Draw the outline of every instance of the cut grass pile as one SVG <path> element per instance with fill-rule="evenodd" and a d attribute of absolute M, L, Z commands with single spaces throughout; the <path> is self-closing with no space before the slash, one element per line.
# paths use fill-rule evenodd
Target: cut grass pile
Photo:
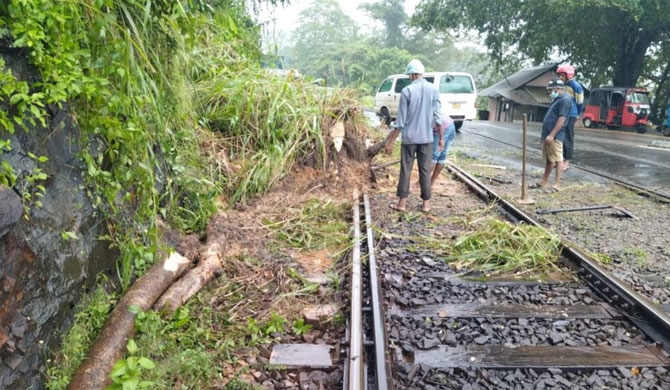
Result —
<path fill-rule="evenodd" d="M 488 274 L 525 273 L 539 273 L 560 270 L 556 263 L 560 249 L 561 242 L 559 237 L 550 233 L 543 229 L 525 224 L 515 224 L 492 217 L 488 217 L 477 222 L 477 230 L 462 236 L 451 244 L 450 253 L 444 260 L 457 268 L 464 268 L 481 271 Z"/>

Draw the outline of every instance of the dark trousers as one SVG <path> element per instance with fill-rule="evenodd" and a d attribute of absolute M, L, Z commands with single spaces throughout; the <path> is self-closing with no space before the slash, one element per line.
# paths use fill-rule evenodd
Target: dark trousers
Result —
<path fill-rule="evenodd" d="M 563 154 L 564 160 L 571 160 L 573 155 L 574 139 L 574 128 L 577 117 L 569 117 L 568 122 L 566 127 L 566 131 L 564 140 L 563 145 Z"/>
<path fill-rule="evenodd" d="M 414 159 L 417 159 L 419 171 L 419 179 L 421 190 L 421 199 L 426 200 L 431 200 L 431 190 L 430 183 L 432 156 L 432 143 L 418 144 L 401 145 L 401 166 L 399 179 L 397 189 L 397 195 L 400 199 L 409 197 L 410 177 L 413 167 Z"/>

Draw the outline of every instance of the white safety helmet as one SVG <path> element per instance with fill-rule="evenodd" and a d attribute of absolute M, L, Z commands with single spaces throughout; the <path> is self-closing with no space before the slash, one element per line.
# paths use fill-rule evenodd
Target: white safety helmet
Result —
<path fill-rule="evenodd" d="M 405 74 L 409 75 L 410 74 L 424 74 L 425 70 L 425 69 L 422 63 L 417 59 L 413 59 L 408 64 L 406 69 Z"/>

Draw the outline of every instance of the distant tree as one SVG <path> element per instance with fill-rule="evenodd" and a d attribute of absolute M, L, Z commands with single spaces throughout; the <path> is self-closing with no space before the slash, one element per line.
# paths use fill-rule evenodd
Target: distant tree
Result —
<path fill-rule="evenodd" d="M 588 0 L 572 1 L 536 0 L 532 1 L 514 0 L 422 0 L 412 20 L 418 26 L 439 31 L 446 31 L 450 29 L 474 29 L 481 33 L 492 57 L 500 64 L 507 55 L 516 51 L 539 62 L 553 58 L 571 62 L 585 75 L 597 81 L 607 78 L 617 85 L 626 86 L 635 85 L 641 73 L 647 52 L 652 46 L 670 38 L 670 23 L 667 0 Z"/>
<path fill-rule="evenodd" d="M 299 14 L 299 23 L 294 33 L 295 44 L 293 57 L 295 65 L 302 73 L 318 77 L 319 60 L 329 53 L 337 50 L 340 46 L 349 44 L 357 40 L 359 27 L 356 22 L 344 13 L 335 0 L 321 0 L 312 2 L 310 6 Z"/>
<path fill-rule="evenodd" d="M 340 46 L 337 50 L 324 54 L 319 63 L 319 77 L 326 78 L 329 85 L 340 85 L 356 89 L 364 93 L 373 93 L 382 81 L 390 74 L 403 73 L 407 64 L 414 56 L 402 49 L 381 47 L 362 41 L 348 45 Z"/>
<path fill-rule="evenodd" d="M 488 79 L 492 69 L 484 52 L 477 48 L 476 44 L 460 49 L 455 46 L 454 32 L 450 30 L 436 31 L 424 31 L 409 25 L 410 18 L 404 10 L 405 0 L 379 0 L 375 2 L 361 4 L 359 8 L 365 10 L 370 17 L 381 22 L 384 27 L 380 38 L 373 42 L 385 44 L 389 48 L 393 47 L 402 48 L 415 57 L 421 59 L 428 70 L 441 71 L 461 71 L 473 73 L 479 80 Z"/>
<path fill-rule="evenodd" d="M 358 7 L 367 12 L 371 18 L 381 21 L 384 26 L 384 35 L 383 42 L 387 47 L 404 48 L 406 40 L 405 33 L 408 27 L 409 18 L 404 9 L 405 0 L 380 0 L 382 1 L 371 3 L 363 3 Z"/>
<path fill-rule="evenodd" d="M 655 47 L 652 53 L 647 58 L 643 71 L 643 78 L 650 81 L 647 86 L 652 92 L 651 120 L 655 123 L 662 123 L 665 118 L 667 104 L 670 100 L 670 42 L 666 41 Z"/>
<path fill-rule="evenodd" d="M 386 76 L 404 72 L 407 63 L 413 58 L 417 58 L 425 63 L 427 70 L 440 71 L 446 70 L 471 72 L 479 80 L 489 80 L 492 68 L 486 56 L 479 48 L 474 47 L 459 49 L 455 47 L 453 38 L 446 32 L 427 32 L 407 26 L 407 16 L 404 12 L 402 0 L 382 0 L 378 3 L 364 4 L 364 8 L 370 11 L 372 16 L 381 18 L 386 30 L 380 34 L 372 34 L 364 35 L 359 33 L 360 27 L 356 22 L 344 14 L 335 0 L 326 0 L 322 2 L 314 2 L 300 14 L 299 24 L 292 34 L 294 46 L 277 48 L 276 52 L 283 57 L 284 64 L 298 69 L 302 74 L 318 79 L 324 79 L 329 86 L 337 85 L 353 88 L 365 93 L 372 93 Z M 404 48 L 388 43 L 395 40 Z M 397 37 L 395 33 L 400 33 L 403 37 Z"/>

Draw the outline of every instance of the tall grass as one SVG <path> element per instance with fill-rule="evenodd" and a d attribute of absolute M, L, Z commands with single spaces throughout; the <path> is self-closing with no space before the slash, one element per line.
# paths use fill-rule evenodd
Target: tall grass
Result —
<path fill-rule="evenodd" d="M 290 75 L 286 77 L 276 77 L 254 64 L 248 68 L 236 70 L 225 69 L 220 73 L 197 84 L 197 93 L 200 98 L 202 115 L 210 129 L 218 133 L 225 142 L 228 158 L 236 170 L 228 182 L 227 190 L 233 202 L 242 202 L 259 193 L 265 193 L 294 166 L 295 162 L 309 158 L 316 163 L 315 169 L 326 167 L 328 131 L 323 126 L 325 117 L 337 115 L 349 97 L 346 93 L 334 94 L 323 88 L 314 86 L 302 80 L 296 80 Z"/>

